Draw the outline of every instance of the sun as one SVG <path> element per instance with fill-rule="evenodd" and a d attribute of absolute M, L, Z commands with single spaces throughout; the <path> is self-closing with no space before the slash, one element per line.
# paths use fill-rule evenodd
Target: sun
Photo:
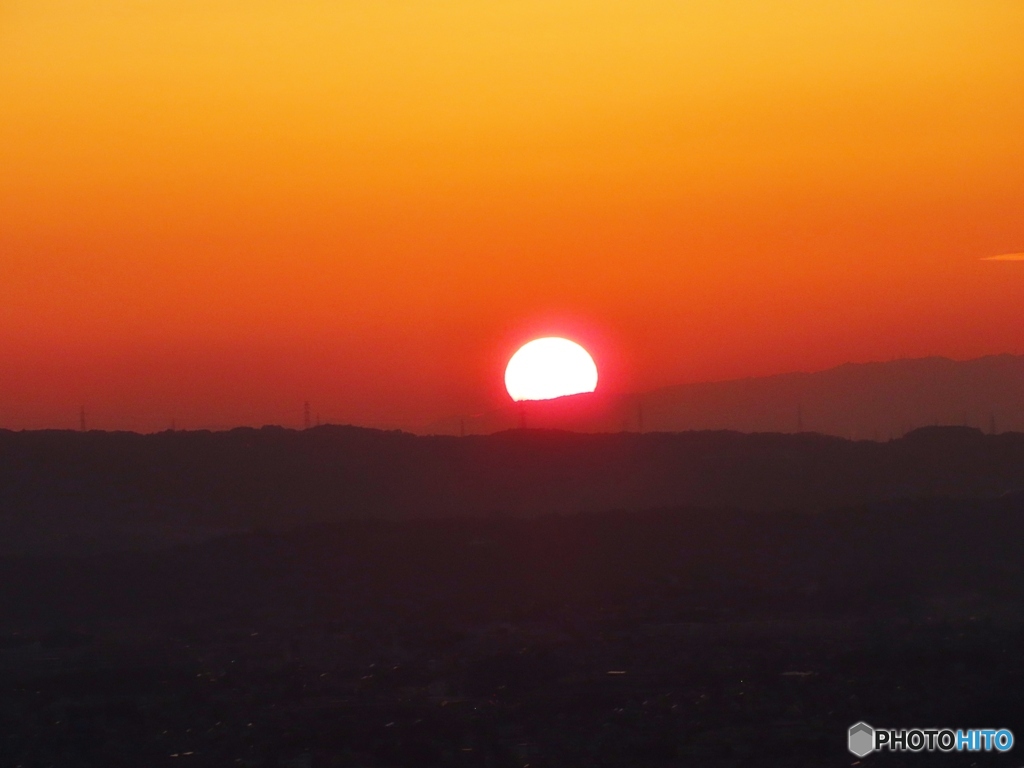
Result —
<path fill-rule="evenodd" d="M 510 359 L 505 372 L 505 383 L 507 391 L 514 401 L 551 399 L 569 395 L 592 392 L 596 389 L 598 378 L 597 368 L 590 354 L 580 345 L 567 339 L 556 337 L 546 337 L 533 340 L 521 347 Z"/>

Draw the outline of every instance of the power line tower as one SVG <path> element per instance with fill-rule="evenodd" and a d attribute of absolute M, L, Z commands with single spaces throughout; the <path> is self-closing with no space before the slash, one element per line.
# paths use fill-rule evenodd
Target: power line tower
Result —
<path fill-rule="evenodd" d="M 310 404 L 307 400 L 304 404 L 304 428 L 308 430 L 311 426 L 311 413 Z"/>

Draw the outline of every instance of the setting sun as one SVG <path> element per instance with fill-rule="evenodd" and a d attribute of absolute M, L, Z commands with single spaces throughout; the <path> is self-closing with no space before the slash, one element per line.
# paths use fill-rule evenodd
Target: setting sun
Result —
<path fill-rule="evenodd" d="M 596 389 L 598 377 L 597 368 L 590 354 L 581 345 L 563 338 L 549 337 L 533 340 L 522 347 L 511 357 L 505 372 L 506 389 L 513 400 L 545 400 L 569 395 L 592 392 Z"/>

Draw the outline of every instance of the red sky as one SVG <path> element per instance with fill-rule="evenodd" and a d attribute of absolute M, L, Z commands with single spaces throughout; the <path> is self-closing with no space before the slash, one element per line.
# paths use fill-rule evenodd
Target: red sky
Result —
<path fill-rule="evenodd" d="M 551 0 L 406 2 L 285 0 L 0 0 L 0 427 L 75 426 L 83 403 L 92 427 L 141 429 L 301 422 L 304 399 L 326 420 L 411 427 L 451 413 L 481 411 L 503 402 L 502 367 L 516 345 L 540 334 L 570 335 L 593 351 L 606 389 L 635 391 L 682 382 L 823 368 L 844 362 L 937 354 L 963 358 L 1024 349 L 1024 263 L 981 261 L 982 257 L 1024 251 L 1024 9 L 1020 2 L 622 2 Z"/>

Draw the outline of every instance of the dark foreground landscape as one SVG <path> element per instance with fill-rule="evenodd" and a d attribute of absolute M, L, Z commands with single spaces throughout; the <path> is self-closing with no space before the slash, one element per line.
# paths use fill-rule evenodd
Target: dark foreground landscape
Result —
<path fill-rule="evenodd" d="M 336 461 L 338 433 L 245 432 L 195 441 L 237 440 L 259 457 L 272 449 L 297 456 L 290 482 L 302 511 L 287 525 L 285 494 L 260 493 L 259 473 L 229 449 L 156 463 L 147 451 L 190 436 L 5 435 L 3 522 L 24 537 L 0 558 L 0 766 L 540 766 L 834 766 L 859 764 L 846 750 L 846 729 L 857 720 L 892 727 L 1007 727 L 1024 736 L 1024 495 L 1019 492 L 1021 435 L 984 436 L 971 430 L 927 430 L 889 444 L 862 444 L 804 436 L 761 436 L 597 436 L 598 451 L 578 447 L 577 437 L 524 433 L 496 437 L 489 450 L 519 455 L 519 464 L 486 469 L 493 455 L 475 445 L 478 515 L 463 495 L 459 514 L 414 515 L 397 504 L 388 517 L 332 481 L 308 486 L 306 468 Z M 550 476 L 517 496 L 563 503 L 626 437 L 665 492 L 716 494 L 734 504 L 634 505 L 532 514 L 496 512 L 495 477 Z M 358 440 L 397 441 L 404 454 L 352 452 L 363 468 L 392 467 L 382 491 L 406 505 L 415 482 L 423 485 L 425 503 L 440 505 L 447 477 L 466 470 L 450 457 L 448 475 L 419 471 L 409 456 L 422 446 L 403 437 L 359 432 Z M 1022 765 L 1020 745 L 1006 755 L 871 755 L 861 765 Z M 769 482 L 765 461 L 790 467 L 761 505 L 743 505 L 742 495 Z M 97 474 L 89 461 L 118 439 L 135 445 Z M 116 546 L 74 536 L 91 518 Z M 650 460 L 690 450 L 701 469 Z M 635 465 L 619 461 L 621 474 L 602 481 L 623 493 Z M 65 447 L 63 460 L 48 446 L 41 460 L 31 446 L 47 439 Z M 209 521 L 202 536 L 188 537 L 189 515 Z M 877 466 L 888 468 L 871 483 L 852 481 Z M 49 528 L 34 528 L 32 515 L 45 515 Z M 334 434 L 330 451 L 314 443 Z M 64 467 L 46 482 L 46 466 Z"/>

